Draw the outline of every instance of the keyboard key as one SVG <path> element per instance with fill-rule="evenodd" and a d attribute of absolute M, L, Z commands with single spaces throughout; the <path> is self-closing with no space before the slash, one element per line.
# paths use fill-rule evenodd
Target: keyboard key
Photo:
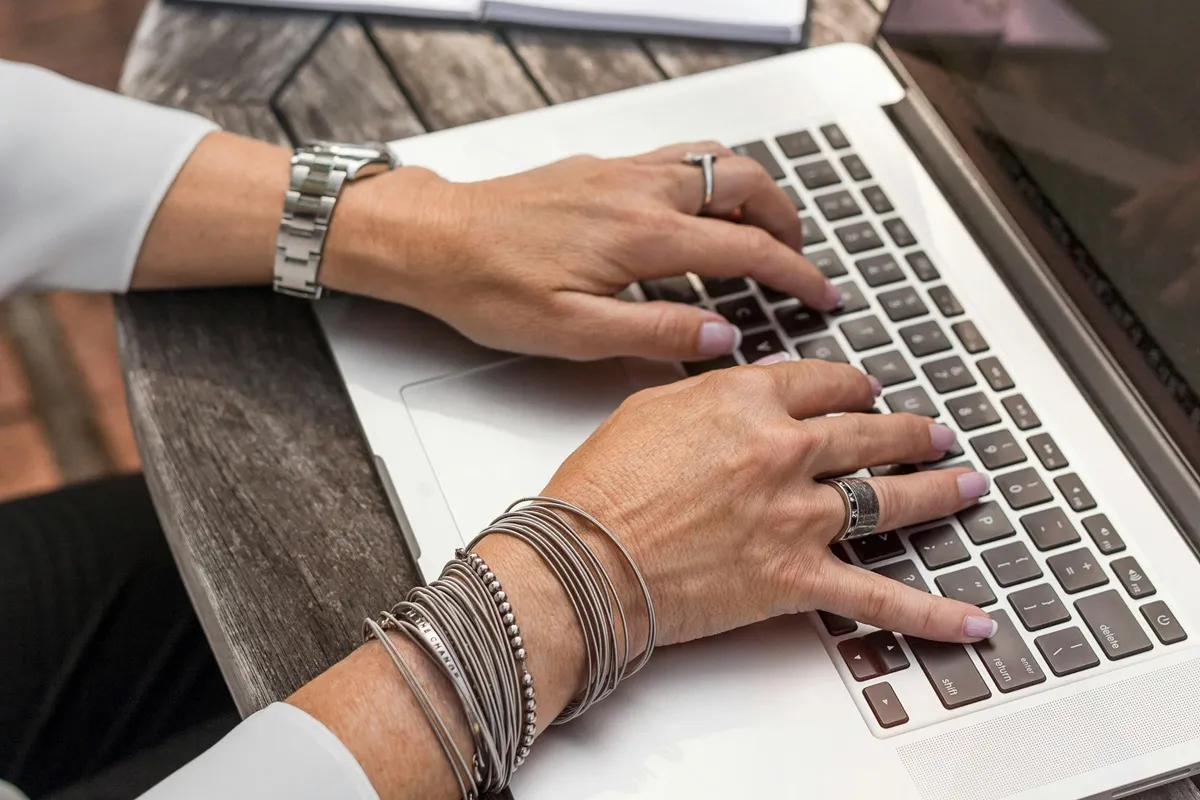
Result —
<path fill-rule="evenodd" d="M 876 287 L 904 280 L 905 275 L 893 257 L 889 253 L 857 261 L 856 265 L 868 286 Z"/>
<path fill-rule="evenodd" d="M 857 623 L 853 620 L 828 612 L 822 611 L 818 611 L 818 615 L 830 636 L 842 636 L 856 631 L 858 627 Z"/>
<path fill-rule="evenodd" d="M 860 682 L 878 677 L 882 674 L 880 668 L 874 661 L 865 641 L 865 637 L 858 637 L 838 642 L 838 650 L 855 680 Z"/>
<path fill-rule="evenodd" d="M 755 141 L 730 148 L 737 154 L 751 158 L 759 163 L 771 176 L 775 180 L 779 180 L 785 177 L 785 172 L 764 142 Z"/>
<path fill-rule="evenodd" d="M 745 335 L 741 345 L 740 352 L 744 360 L 750 363 L 775 353 L 782 352 L 785 348 L 782 342 L 774 331 L 769 330 Z"/>
<path fill-rule="evenodd" d="M 796 165 L 795 170 L 801 182 L 809 191 L 840 183 L 840 178 L 836 171 L 828 161 L 821 160 Z"/>
<path fill-rule="evenodd" d="M 905 464 L 892 464 L 890 465 L 881 465 L 868 468 L 869 473 L 874 477 L 890 477 L 913 474 L 917 472 L 917 468 L 913 465 Z"/>
<path fill-rule="evenodd" d="M 1152 649 L 1153 645 L 1117 591 L 1109 590 L 1084 597 L 1075 602 L 1075 606 L 1101 649 L 1109 660 L 1119 660 Z"/>
<path fill-rule="evenodd" d="M 1107 515 L 1099 514 L 1084 519 L 1082 523 L 1101 553 L 1106 555 L 1123 551 L 1127 547 L 1106 516 Z"/>
<path fill-rule="evenodd" d="M 955 317 L 963 314 L 964 310 L 951 290 L 947 286 L 941 285 L 929 289 L 929 293 L 935 304 L 945 317 Z"/>
<path fill-rule="evenodd" d="M 970 442 L 973 448 L 979 456 L 985 468 L 991 470 L 999 469 L 1025 461 L 1026 457 L 1013 436 L 1006 430 L 1000 430 L 992 433 L 986 434 L 972 438 Z"/>
<path fill-rule="evenodd" d="M 998 584 L 1004 588 L 1041 577 L 1043 573 L 1023 542 L 1016 541 L 983 552 L 982 557 Z"/>
<path fill-rule="evenodd" d="M 902 561 L 890 563 L 877 568 L 873 571 L 876 573 L 928 593 L 929 589 L 914 562 L 910 558 Z"/>
<path fill-rule="evenodd" d="M 889 532 L 850 540 L 851 547 L 861 564 L 870 564 L 904 554 L 905 550 L 903 543 L 894 532 Z"/>
<path fill-rule="evenodd" d="M 834 124 L 827 124 L 820 128 L 822 134 L 830 146 L 835 150 L 849 147 L 850 143 L 838 125 Z"/>
<path fill-rule="evenodd" d="M 797 191 L 791 185 L 782 185 L 782 189 L 797 211 L 805 210 L 806 206 L 803 200 Z"/>
<path fill-rule="evenodd" d="M 1053 479 L 1056 485 L 1070 506 L 1077 512 L 1087 511 L 1096 507 L 1096 502 L 1077 474 L 1071 473 Z"/>
<path fill-rule="evenodd" d="M 987 357 L 976 363 L 978 368 L 993 391 L 1005 391 L 1014 387 L 1014 383 L 997 357 Z"/>
<path fill-rule="evenodd" d="M 889 394 L 884 396 L 885 401 L 891 411 L 911 413 L 932 418 L 938 417 L 940 412 L 923 388 L 918 386 Z"/>
<path fill-rule="evenodd" d="M 910 664 L 894 634 L 888 631 L 880 630 L 864 636 L 864 643 L 882 674 L 888 674 L 908 668 Z"/>
<path fill-rule="evenodd" d="M 1023 516 L 1020 521 L 1038 549 L 1044 551 L 1080 541 L 1080 536 L 1063 511 L 1057 507 Z"/>
<path fill-rule="evenodd" d="M 1000 422 L 1000 416 L 983 393 L 975 393 L 947 400 L 945 405 L 963 431 L 969 431 L 988 426 Z"/>
<path fill-rule="evenodd" d="M 1003 694 L 1043 682 L 1047 677 L 1005 610 L 995 610 L 989 615 L 999 624 L 999 629 L 993 637 L 973 645 L 998 688 Z"/>
<path fill-rule="evenodd" d="M 953 325 L 952 328 L 964 348 L 968 353 L 973 354 L 986 351 L 989 346 L 972 321 L 963 321 Z"/>
<path fill-rule="evenodd" d="M 1047 582 L 1011 594 L 1008 598 L 1010 604 L 1026 628 L 1030 631 L 1034 631 L 1070 620 L 1070 613 L 1060 599 L 1052 586 Z"/>
<path fill-rule="evenodd" d="M 923 282 L 927 282 L 939 279 L 941 275 L 925 252 L 921 251 L 916 251 L 907 255 L 906 260 L 916 276 Z"/>
<path fill-rule="evenodd" d="M 845 322 L 839 326 L 851 346 L 855 351 L 859 352 L 890 343 L 892 339 L 882 324 L 875 315 L 865 317 Z"/>
<path fill-rule="evenodd" d="M 827 221 L 831 222 L 859 215 L 863 212 L 849 192 L 843 190 L 817 197 L 813 200 Z"/>
<path fill-rule="evenodd" d="M 808 259 L 820 270 L 825 277 L 830 279 L 843 276 L 848 274 L 836 253 L 832 250 L 826 249 L 805 254 Z"/>
<path fill-rule="evenodd" d="M 718 358 L 699 362 L 687 362 L 683 364 L 685 370 L 689 375 L 693 376 L 716 370 L 730 368 L 738 365 L 738 362 L 731 356 L 723 356 Z"/>
<path fill-rule="evenodd" d="M 1097 666 L 1100 662 L 1079 628 L 1071 627 L 1044 635 L 1035 639 L 1035 644 L 1045 658 L 1052 672 L 1060 677 Z"/>
<path fill-rule="evenodd" d="M 942 525 L 914 533 L 910 537 L 910 542 L 926 566 L 933 570 L 970 560 L 970 553 L 953 527 L 949 525 Z"/>
<path fill-rule="evenodd" d="M 917 242 L 915 237 L 905 223 L 899 218 L 893 218 L 882 222 L 883 226 L 887 231 L 890 237 L 897 247 L 908 247 L 916 244 Z"/>
<path fill-rule="evenodd" d="M 1156 601 L 1140 607 L 1141 612 L 1157 636 L 1163 644 L 1171 644 L 1186 640 L 1188 636 L 1164 601 Z"/>
<path fill-rule="evenodd" d="M 745 278 L 701 278 L 706 291 L 710 297 L 716 299 L 747 291 L 749 286 Z"/>
<path fill-rule="evenodd" d="M 1041 426 L 1040 420 L 1027 403 L 1022 395 L 1018 394 L 1003 399 L 1002 403 L 1019 430 L 1028 430 Z"/>
<path fill-rule="evenodd" d="M 1148 579 L 1138 563 L 1133 557 L 1125 557 L 1112 561 L 1111 566 L 1112 570 L 1124 587 L 1126 591 L 1132 599 L 1137 600 L 1156 594 L 1156 589 L 1152 582 Z"/>
<path fill-rule="evenodd" d="M 641 284 L 643 291 L 649 299 L 690 304 L 699 302 L 700 296 L 687 276 L 676 276 L 650 281 L 646 281 Z"/>
<path fill-rule="evenodd" d="M 759 284 L 759 290 L 763 297 L 769 304 L 773 304 L 785 301 L 791 299 L 786 293 L 763 284 Z"/>
<path fill-rule="evenodd" d="M 789 305 L 775 310 L 775 316 L 780 326 L 789 336 L 797 337 L 825 330 L 827 326 L 825 318 L 820 314 L 801 305 Z"/>
<path fill-rule="evenodd" d="M 752 296 L 748 296 L 716 304 L 716 311 L 743 330 L 767 325 L 768 320 L 758 299 Z"/>
<path fill-rule="evenodd" d="M 996 477 L 995 482 L 1002 495 L 1014 510 L 1020 510 L 1048 502 L 1053 499 L 1050 492 L 1034 469 L 1026 468 L 1021 470 Z"/>
<path fill-rule="evenodd" d="M 842 158 L 842 165 L 854 181 L 863 181 L 871 179 L 871 175 L 859 156 L 855 155 L 849 155 Z"/>
<path fill-rule="evenodd" d="M 1069 462 L 1059 449 L 1057 445 L 1049 434 L 1040 434 L 1032 437 L 1028 440 L 1029 446 L 1037 456 L 1046 470 L 1056 470 L 1069 466 Z"/>
<path fill-rule="evenodd" d="M 862 359 L 862 367 L 869 374 L 877 378 L 880 382 L 885 387 L 912 380 L 916 377 L 898 350 Z"/>
<path fill-rule="evenodd" d="M 883 246 L 883 242 L 870 222 L 863 221 L 835 229 L 835 233 L 848 253 L 855 254 Z"/>
<path fill-rule="evenodd" d="M 861 190 L 864 198 L 870 207 L 878 214 L 883 214 L 893 211 L 893 207 L 883 190 L 878 186 L 868 186 Z"/>
<path fill-rule="evenodd" d="M 839 316 L 863 310 L 869 308 L 869 303 L 855 282 L 847 281 L 835 285 L 841 295 L 841 304 L 833 311 L 829 313 L 834 316 Z"/>
<path fill-rule="evenodd" d="M 804 246 L 809 246 L 823 243 L 827 241 L 827 237 L 815 219 L 805 216 L 801 216 L 802 231 L 802 235 Z"/>
<path fill-rule="evenodd" d="M 890 684 L 886 682 L 866 686 L 863 690 L 864 698 L 880 726 L 885 729 L 895 727 L 908 722 L 909 718 L 899 699 Z"/>
<path fill-rule="evenodd" d="M 978 545 L 1005 538 L 1014 534 L 1015 529 L 1002 510 L 996 502 L 985 502 L 974 506 L 959 513 L 957 517 L 971 541 Z"/>
<path fill-rule="evenodd" d="M 948 709 L 954 709 L 989 698 L 991 693 L 978 671 L 971 657 L 962 645 L 936 642 L 915 637 L 906 637 L 909 646 L 944 707 Z"/>
<path fill-rule="evenodd" d="M 960 358 L 956 356 L 927 363 L 922 366 L 923 371 L 937 392 L 941 394 L 952 392 L 975 385 L 975 381 L 970 372 Z"/>
<path fill-rule="evenodd" d="M 813 155 L 820 152 L 820 146 L 809 131 L 799 131 L 788 135 L 777 137 L 776 142 L 787 158 L 795 159 Z"/>
<path fill-rule="evenodd" d="M 900 329 L 900 334 L 914 356 L 921 357 L 948 350 L 952 346 L 936 321 L 928 321 Z"/>
<path fill-rule="evenodd" d="M 1072 594 L 1109 583 L 1100 563 L 1087 548 L 1079 548 L 1047 558 L 1047 564 L 1066 593 Z"/>
<path fill-rule="evenodd" d="M 979 568 L 973 566 L 939 576 L 935 580 L 940 592 L 946 597 L 962 601 L 982 608 L 995 603 L 996 597 Z"/>
<path fill-rule="evenodd" d="M 801 358 L 823 360 L 848 364 L 849 360 L 836 340 L 832 337 L 827 336 L 798 343 L 796 346 Z"/>
<path fill-rule="evenodd" d="M 894 322 L 899 322 L 927 314 L 928 309 L 915 290 L 909 287 L 905 287 L 880 293 L 878 299 L 888 317 Z"/>

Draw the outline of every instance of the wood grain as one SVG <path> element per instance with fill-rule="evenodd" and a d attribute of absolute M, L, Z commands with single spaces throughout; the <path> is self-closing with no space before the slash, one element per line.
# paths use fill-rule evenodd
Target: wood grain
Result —
<path fill-rule="evenodd" d="M 551 102 L 560 103 L 658 81 L 664 78 L 655 63 L 633 38 L 575 34 L 531 29 L 517 29 L 509 32 L 509 40 Z"/>
<path fill-rule="evenodd" d="M 645 46 L 664 73 L 671 77 L 678 77 L 756 60 L 774 55 L 781 51 L 774 47 L 712 42 L 694 42 L 676 39 L 648 39 Z"/>

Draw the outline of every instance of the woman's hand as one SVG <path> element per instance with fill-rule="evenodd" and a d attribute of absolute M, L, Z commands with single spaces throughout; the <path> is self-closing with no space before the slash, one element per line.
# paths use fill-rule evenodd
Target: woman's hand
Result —
<path fill-rule="evenodd" d="M 800 252 L 803 233 L 795 207 L 759 164 L 710 141 L 675 146 L 632 158 L 604 159 L 580 156 L 525 173 L 478 183 L 450 183 L 425 170 L 406 168 L 346 188 L 329 234 L 321 280 L 331 287 L 410 305 L 438 317 L 481 344 L 511 351 L 583 359 L 628 355 L 665 359 L 703 359 L 733 352 L 741 338 L 738 330 L 713 311 L 670 302 L 630 303 L 613 296 L 635 281 L 692 273 L 707 277 L 749 276 L 796 297 L 812 308 L 828 311 L 838 303 L 838 292 Z M 681 161 L 688 152 L 717 152 L 714 201 L 707 217 L 697 217 L 704 199 L 702 170 Z M 737 216 L 741 224 L 718 218 Z"/>

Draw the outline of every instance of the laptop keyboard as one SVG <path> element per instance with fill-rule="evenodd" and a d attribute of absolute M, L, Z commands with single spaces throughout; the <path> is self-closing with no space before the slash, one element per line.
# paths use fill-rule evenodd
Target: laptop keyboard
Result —
<path fill-rule="evenodd" d="M 878 379 L 884 388 L 879 411 L 902 411 L 931 417 L 958 429 L 960 444 L 936 464 L 872 467 L 873 476 L 964 466 L 992 474 L 994 488 L 979 504 L 950 519 L 916 529 L 882 534 L 832 548 L 839 558 L 927 592 L 932 591 L 985 608 L 1000 625 L 997 637 L 969 647 L 901 637 L 825 612 L 816 613 L 830 652 L 843 663 L 842 676 L 877 733 L 906 731 L 947 718 L 917 693 L 931 694 L 946 711 L 968 710 L 995 697 L 1018 696 L 1034 687 L 1185 640 L 1188 636 L 1154 585 L 1054 437 L 1018 386 L 940 273 L 936 257 L 926 251 L 887 192 L 836 123 L 765 139 L 733 148 L 759 162 L 784 188 L 802 218 L 806 255 L 841 291 L 841 308 L 827 315 L 811 310 L 778 291 L 743 278 L 709 279 L 690 275 L 642 283 L 645 296 L 713 308 L 744 332 L 738 354 L 684 366 L 691 375 L 753 361 L 785 350 L 799 357 L 853 363 Z M 900 679 L 919 670 L 926 680 Z M 906 706 L 923 710 L 911 718 Z"/>

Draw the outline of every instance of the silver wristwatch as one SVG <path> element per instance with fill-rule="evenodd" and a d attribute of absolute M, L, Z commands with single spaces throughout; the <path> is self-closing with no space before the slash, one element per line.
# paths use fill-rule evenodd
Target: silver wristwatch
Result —
<path fill-rule="evenodd" d="M 397 162 L 384 145 L 376 143 L 354 145 L 326 142 L 315 142 L 297 149 L 291 161 L 291 178 L 277 240 L 274 274 L 274 289 L 280 293 L 314 300 L 322 297 L 323 289 L 318 279 L 327 231 L 338 199 L 345 183 L 396 168 Z"/>

